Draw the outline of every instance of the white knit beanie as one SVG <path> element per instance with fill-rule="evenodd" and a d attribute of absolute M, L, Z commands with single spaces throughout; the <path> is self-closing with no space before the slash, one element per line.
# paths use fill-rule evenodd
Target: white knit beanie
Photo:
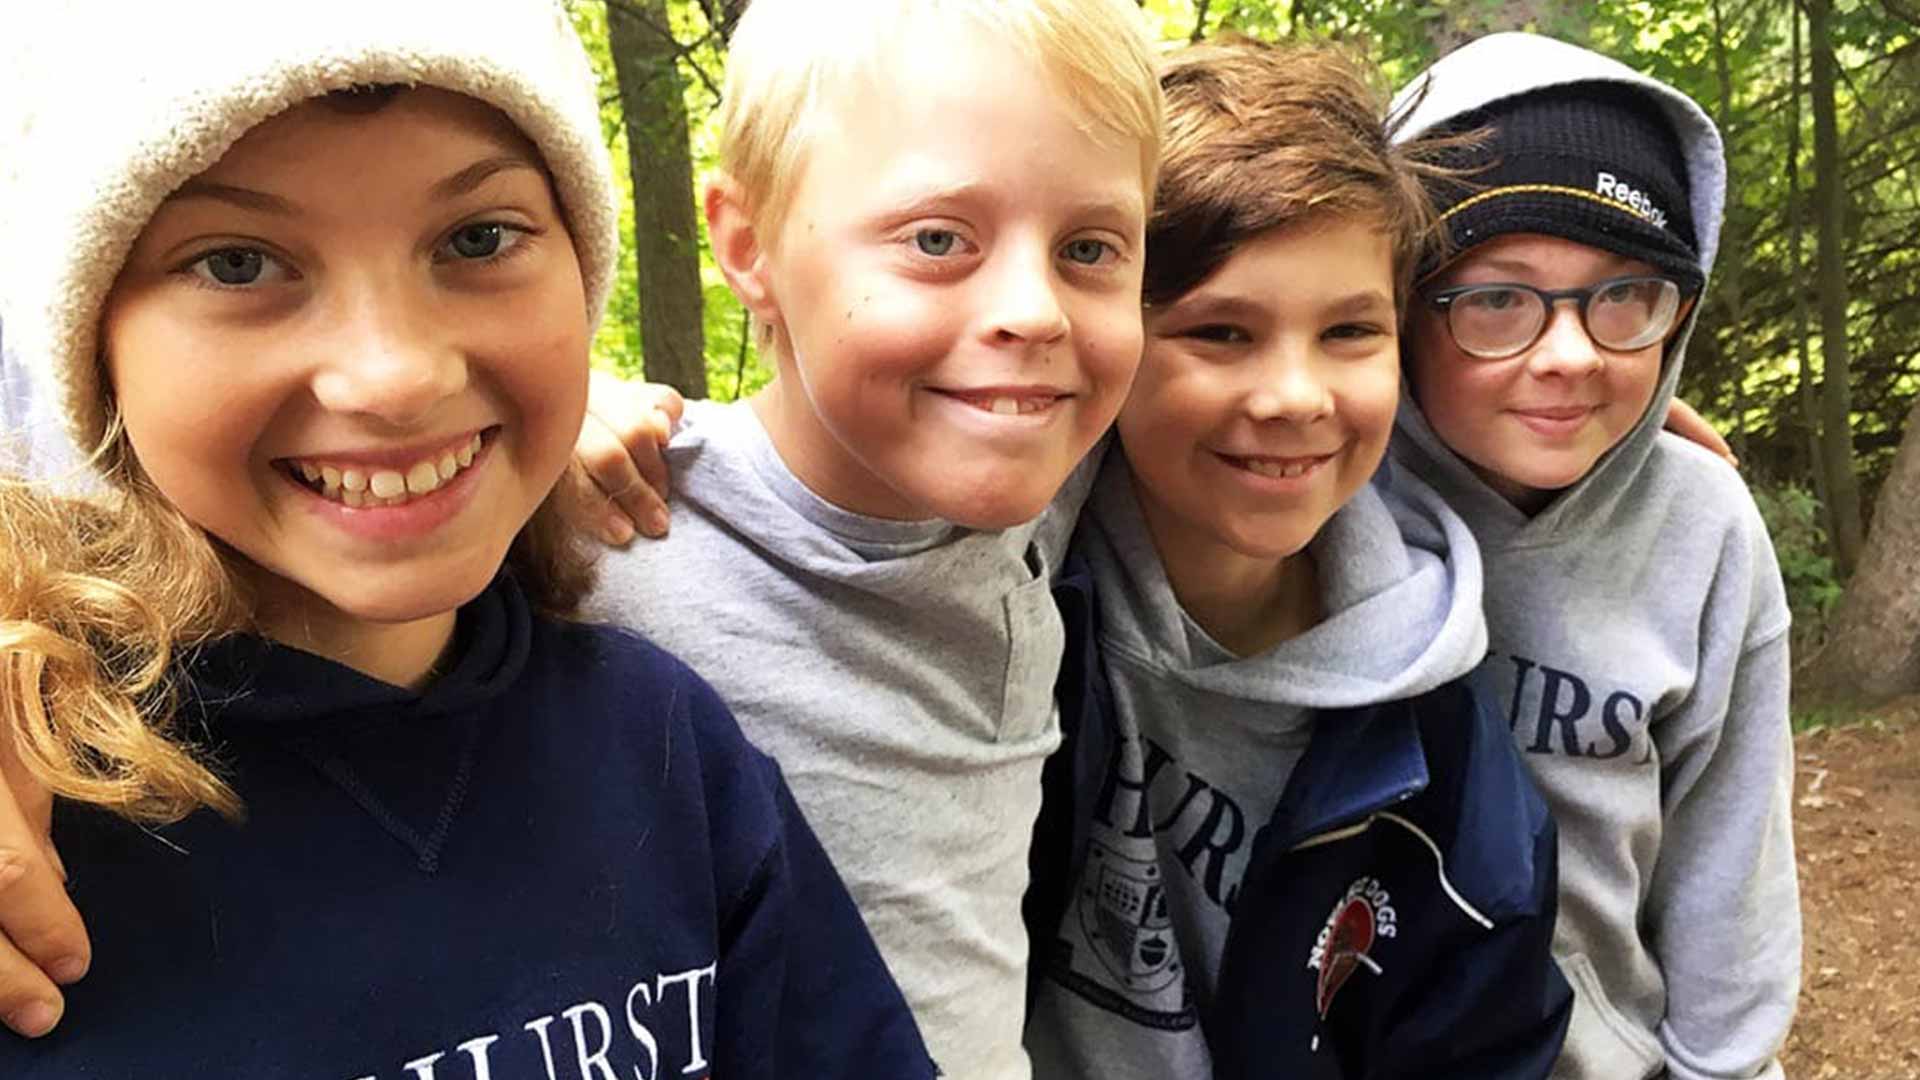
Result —
<path fill-rule="evenodd" d="M 93 450 L 106 431 L 98 334 L 104 301 L 135 240 L 164 199 L 179 185 L 213 165 L 249 129 L 302 101 L 361 84 L 427 85 L 467 95 L 501 110 L 538 147 L 552 175 L 582 268 L 590 321 L 598 325 L 616 263 L 618 219 L 593 70 L 559 0 L 144 0 L 32 0 L 0 15 L 0 34 L 18 54 L 0 57 L 10 70 L 0 102 L 0 311 L 11 352 L 34 372 L 42 391 L 58 395 L 69 433 L 83 453 Z"/>

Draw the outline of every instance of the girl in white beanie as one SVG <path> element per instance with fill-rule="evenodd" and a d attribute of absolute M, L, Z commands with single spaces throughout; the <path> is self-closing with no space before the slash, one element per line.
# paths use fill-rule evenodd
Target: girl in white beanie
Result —
<path fill-rule="evenodd" d="M 55 833 L 99 959 L 67 993 L 73 1014 L 54 1036 L 0 1042 L 0 1076 L 309 1075 L 326 1077 L 925 1076 L 933 1071 L 900 995 L 772 762 L 749 746 L 713 692 L 675 660 L 632 636 L 560 622 L 588 577 L 548 499 L 565 472 L 585 406 L 588 344 L 613 272 L 614 218 L 594 85 L 564 10 L 548 0 L 371 0 L 249 5 L 177 0 L 115 6 L 103 28 L 99 5 L 42 4 L 0 36 L 45 43 L 19 85 L 42 88 L 4 124 L 7 332 L 101 478 L 106 494 L 85 503 L 0 480 L 0 721 L 29 773 L 59 796 Z M 43 999 L 8 1016 L 16 1030 L 46 1031 L 60 1005 Z M 90 76 L 79 90 L 62 77 L 84 41 Z"/>

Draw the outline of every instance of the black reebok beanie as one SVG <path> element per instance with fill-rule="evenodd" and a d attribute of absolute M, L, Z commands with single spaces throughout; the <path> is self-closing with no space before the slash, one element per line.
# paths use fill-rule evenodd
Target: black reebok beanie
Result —
<path fill-rule="evenodd" d="M 1459 132 L 1490 131 L 1490 138 L 1449 155 L 1448 165 L 1466 171 L 1462 178 L 1438 180 L 1430 187 L 1452 243 L 1449 259 L 1495 237 L 1515 233 L 1539 233 L 1564 238 L 1649 263 L 1679 281 L 1686 293 L 1698 292 L 1704 283 L 1690 201 L 1685 160 L 1678 136 L 1656 103 L 1643 92 L 1615 82 L 1569 84 L 1518 95 L 1457 118 L 1446 130 Z M 1422 276 L 1438 268 L 1438 262 L 1422 268 Z"/>

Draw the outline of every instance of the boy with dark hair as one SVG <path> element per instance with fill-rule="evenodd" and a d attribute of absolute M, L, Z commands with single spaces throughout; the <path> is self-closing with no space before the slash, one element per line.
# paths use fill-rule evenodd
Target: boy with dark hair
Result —
<path fill-rule="evenodd" d="M 1548 953 L 1554 915 L 1555 831 L 1502 727 L 1464 680 L 1485 650 L 1478 554 L 1462 522 L 1431 492 L 1409 483 L 1389 494 L 1369 483 L 1387 448 L 1400 378 L 1397 315 L 1431 218 L 1411 156 L 1391 145 L 1376 73 L 1339 48 L 1235 42 L 1186 49 L 1163 70 L 1169 137 L 1147 243 L 1146 353 L 1074 544 L 1079 567 L 1058 590 L 1070 633 L 1061 691 L 1066 746 L 1050 763 L 1027 915 L 1037 954 L 1028 1040 L 1038 1077 L 1545 1077 L 1560 1046 L 1571 998 Z"/>

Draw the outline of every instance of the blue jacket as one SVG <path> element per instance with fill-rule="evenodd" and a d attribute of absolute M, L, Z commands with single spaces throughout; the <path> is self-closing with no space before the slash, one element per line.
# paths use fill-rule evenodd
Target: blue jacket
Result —
<path fill-rule="evenodd" d="M 237 827 L 204 812 L 151 831 L 87 808 L 60 806 L 55 831 L 95 947 L 94 970 L 70 991 L 66 1022 L 44 1040 L 0 1039 L 0 1076 L 8 1080 L 271 1077 L 323 1080 L 604 1080 L 609 1077 L 908 1078 L 935 1074 L 913 1021 L 852 903 L 770 760 L 749 745 L 714 692 L 679 662 L 628 633 L 537 618 L 505 576 L 462 610 L 450 669 L 423 693 L 387 685 L 308 653 L 246 635 L 217 642 L 192 667 L 187 720 L 203 732 L 248 807 Z"/>
<path fill-rule="evenodd" d="M 1504 730 L 1461 679 L 1406 701 L 1324 713 L 1270 820 L 1258 836 L 1241 886 L 1214 996 L 1199 1014 L 1217 1078 L 1469 1078 L 1546 1078 L 1564 1039 L 1573 997 L 1550 954 L 1556 907 L 1556 830 Z M 1033 846 L 1026 918 L 1034 946 L 1033 979 L 1063 976 L 1049 949 L 1086 860 L 1093 801 L 1118 746 L 1106 673 L 1097 647 L 1098 608 L 1090 574 L 1071 564 L 1054 591 L 1069 634 L 1058 690 L 1064 741 L 1044 770 L 1045 802 Z"/>

